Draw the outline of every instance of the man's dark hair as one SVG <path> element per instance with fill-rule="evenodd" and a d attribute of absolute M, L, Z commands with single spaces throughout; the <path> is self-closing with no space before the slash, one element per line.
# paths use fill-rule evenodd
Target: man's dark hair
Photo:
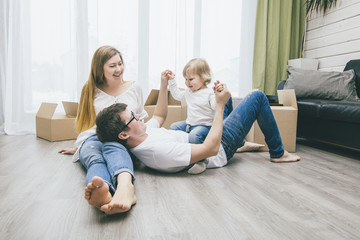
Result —
<path fill-rule="evenodd" d="M 118 134 L 123 131 L 127 130 L 128 128 L 125 123 L 121 120 L 120 113 L 126 110 L 127 105 L 123 103 L 116 103 L 104 109 L 97 115 L 96 120 L 96 132 L 98 139 L 102 142 L 112 142 L 116 141 L 124 145 L 127 141 L 119 139 Z"/>

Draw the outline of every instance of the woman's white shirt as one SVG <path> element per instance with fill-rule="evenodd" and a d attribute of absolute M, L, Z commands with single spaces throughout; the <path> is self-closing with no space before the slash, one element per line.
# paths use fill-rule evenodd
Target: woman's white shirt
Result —
<path fill-rule="evenodd" d="M 144 101 L 141 86 L 135 82 L 130 82 L 131 86 L 124 92 L 118 96 L 113 96 L 109 95 L 103 91 L 98 88 L 95 89 L 94 106 L 96 115 L 105 108 L 110 106 L 116 103 L 123 103 L 127 104 L 127 108 L 135 113 L 140 114 L 140 120 L 145 119 L 148 115 L 144 108 Z M 89 137 L 96 134 L 96 124 L 93 127 L 87 130 L 80 133 L 77 138 L 75 145 L 77 147 L 77 151 L 73 156 L 73 161 L 77 161 L 79 158 L 79 150 L 84 141 Z"/>

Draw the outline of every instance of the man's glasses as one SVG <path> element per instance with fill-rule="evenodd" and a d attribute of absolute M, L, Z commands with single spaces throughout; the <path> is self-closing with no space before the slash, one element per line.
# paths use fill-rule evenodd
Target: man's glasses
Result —
<path fill-rule="evenodd" d="M 133 111 L 131 111 L 132 118 L 130 119 L 128 123 L 124 126 L 123 130 L 125 130 L 131 122 L 135 119 L 137 121 L 139 121 L 138 117 L 137 119 Z"/>

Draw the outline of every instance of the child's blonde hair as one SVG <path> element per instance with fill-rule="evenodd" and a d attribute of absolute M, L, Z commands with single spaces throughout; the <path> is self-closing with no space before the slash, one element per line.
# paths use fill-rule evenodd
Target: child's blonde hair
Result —
<path fill-rule="evenodd" d="M 183 70 L 183 75 L 186 79 L 186 75 L 191 73 L 199 75 L 200 77 L 204 79 L 205 86 L 211 82 L 211 71 L 209 66 L 205 59 L 197 58 L 193 58 L 195 59 L 191 59 L 185 66 Z"/>

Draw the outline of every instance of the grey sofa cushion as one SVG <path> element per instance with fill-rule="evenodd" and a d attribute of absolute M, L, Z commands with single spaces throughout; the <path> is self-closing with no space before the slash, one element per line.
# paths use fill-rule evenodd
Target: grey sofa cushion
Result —
<path fill-rule="evenodd" d="M 297 98 L 312 98 L 319 99 L 342 100 L 355 101 L 359 99 L 356 94 L 355 79 L 355 73 L 352 69 L 347 71 L 341 72 L 326 72 L 311 70 L 306 70 L 292 67 L 288 66 L 287 68 L 289 76 L 285 84 L 284 89 L 295 89 L 295 91 Z"/>

